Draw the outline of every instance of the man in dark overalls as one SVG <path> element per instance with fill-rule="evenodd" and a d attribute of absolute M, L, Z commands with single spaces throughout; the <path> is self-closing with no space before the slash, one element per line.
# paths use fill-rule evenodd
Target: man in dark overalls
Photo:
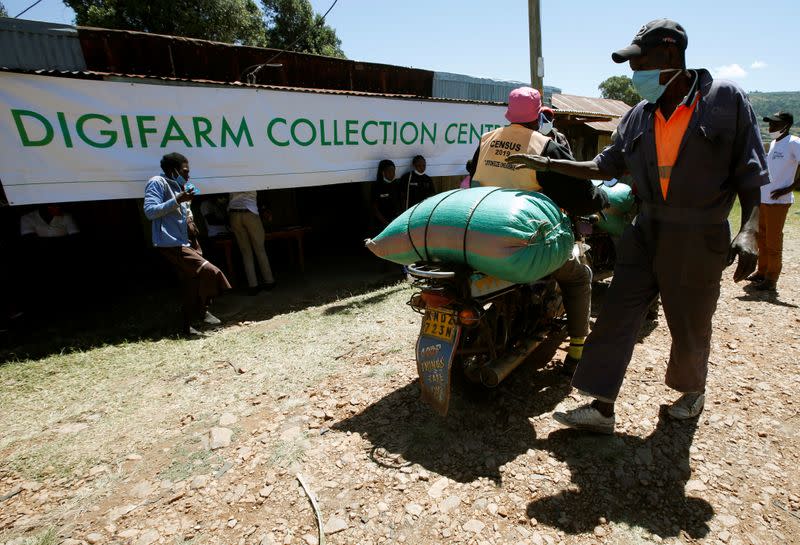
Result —
<path fill-rule="evenodd" d="M 634 85 L 644 100 L 623 116 L 618 127 L 619 138 L 591 161 L 577 162 L 526 155 L 512 156 L 509 161 L 532 168 L 583 178 L 612 179 L 630 171 L 642 202 L 639 215 L 623 234 L 612 284 L 571 383 L 576 389 L 595 399 L 592 403 L 553 416 L 559 423 L 574 428 L 612 434 L 614 427 L 614 406 L 648 306 L 660 294 L 673 343 L 665 383 L 682 394 L 668 409 L 672 418 L 685 419 L 697 416 L 703 410 L 713 316 L 716 309 L 723 269 L 739 257 L 734 281 L 744 280 L 755 268 L 757 260 L 756 236 L 761 186 L 768 183 L 766 160 L 754 112 L 744 92 L 733 83 L 713 80 L 707 69 L 686 70 L 684 54 L 688 39 L 681 24 L 661 18 L 642 27 L 629 46 L 611 55 L 615 63 L 630 62 Z M 728 217 L 737 194 L 742 206 L 742 227 L 731 243 Z"/>

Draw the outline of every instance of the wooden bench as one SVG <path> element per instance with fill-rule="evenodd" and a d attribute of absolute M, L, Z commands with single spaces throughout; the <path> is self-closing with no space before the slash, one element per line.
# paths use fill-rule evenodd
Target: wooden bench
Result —
<path fill-rule="evenodd" d="M 304 249 L 304 236 L 312 231 L 311 226 L 294 226 L 283 229 L 265 232 L 265 240 L 268 241 L 280 240 L 295 241 L 296 257 L 299 268 L 301 272 L 305 272 Z"/>

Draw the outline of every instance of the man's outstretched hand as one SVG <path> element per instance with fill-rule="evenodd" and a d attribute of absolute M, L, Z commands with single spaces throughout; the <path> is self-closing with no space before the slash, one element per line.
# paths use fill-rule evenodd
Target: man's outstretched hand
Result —
<path fill-rule="evenodd" d="M 521 154 L 515 154 L 506 158 L 506 162 L 517 165 L 516 168 L 526 168 L 544 171 L 549 170 L 550 159 L 546 157 L 537 155 Z"/>
<path fill-rule="evenodd" d="M 729 255 L 729 265 L 733 263 L 738 255 L 738 264 L 733 277 L 735 283 L 745 279 L 755 271 L 758 263 L 758 251 L 756 239 L 754 233 L 750 231 L 741 231 L 734 239 L 731 245 Z"/>

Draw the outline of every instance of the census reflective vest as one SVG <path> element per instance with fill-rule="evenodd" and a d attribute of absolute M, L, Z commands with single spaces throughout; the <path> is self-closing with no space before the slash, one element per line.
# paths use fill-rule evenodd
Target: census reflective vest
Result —
<path fill-rule="evenodd" d="M 541 187 L 537 181 L 535 169 L 514 169 L 515 165 L 507 163 L 504 159 L 514 154 L 526 154 L 541 155 L 545 147 L 550 140 L 544 135 L 518 124 L 512 124 L 487 133 L 482 136 L 476 170 L 473 179 L 473 185 L 494 186 L 532 191 L 540 191 Z"/>

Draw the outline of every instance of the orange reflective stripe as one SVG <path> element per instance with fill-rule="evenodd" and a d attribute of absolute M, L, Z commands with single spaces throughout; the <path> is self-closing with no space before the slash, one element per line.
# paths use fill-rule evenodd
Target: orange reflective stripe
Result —
<path fill-rule="evenodd" d="M 699 98 L 699 92 L 689 106 L 680 104 L 667 121 L 659 109 L 656 110 L 655 121 L 655 135 L 658 164 L 659 179 L 663 198 L 666 200 L 670 182 L 672 169 L 677 158 L 680 145 Z"/>

